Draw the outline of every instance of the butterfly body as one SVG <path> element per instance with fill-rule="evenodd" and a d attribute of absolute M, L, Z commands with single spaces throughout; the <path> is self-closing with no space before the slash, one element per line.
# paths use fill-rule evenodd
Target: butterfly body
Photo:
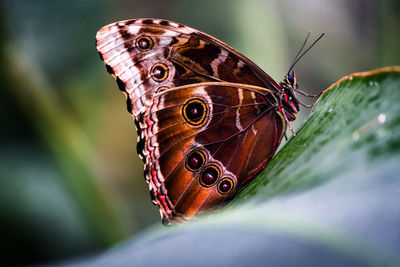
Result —
<path fill-rule="evenodd" d="M 159 207 L 163 222 L 167 223 L 174 220 L 181 221 L 192 217 L 199 212 L 224 204 L 235 196 L 269 161 L 276 151 L 285 132 L 288 120 L 294 120 L 299 107 L 293 88 L 297 88 L 294 74 L 289 74 L 281 84 L 277 83 L 256 65 L 237 51 L 220 41 L 206 34 L 177 23 L 156 19 L 139 19 L 117 22 L 106 26 L 99 30 L 96 37 L 96 46 L 107 69 L 116 79 L 120 90 L 126 95 L 128 111 L 134 116 L 138 134 L 138 153 L 145 163 L 145 178 L 148 183 L 153 203 Z"/>

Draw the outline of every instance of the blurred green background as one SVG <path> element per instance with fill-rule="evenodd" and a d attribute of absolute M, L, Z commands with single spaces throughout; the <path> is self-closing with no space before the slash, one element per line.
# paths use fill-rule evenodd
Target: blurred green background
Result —
<path fill-rule="evenodd" d="M 400 1 L 343 0 L 337 1 L 242 0 L 220 1 L 149 0 L 143 1 L 107 1 L 1 0 L 0 5 L 0 69 L 0 147 L 0 229 L 3 247 L 3 264 L 22 264 L 44 262 L 82 256 L 99 251 L 128 238 L 149 225 L 160 223 L 157 209 L 151 204 L 147 185 L 143 177 L 143 166 L 136 153 L 136 133 L 133 121 L 126 109 L 124 97 L 98 57 L 95 47 L 95 33 L 101 27 L 117 20 L 146 17 L 164 18 L 182 23 L 210 34 L 233 46 L 258 64 L 277 81 L 282 79 L 308 31 L 311 30 L 314 38 L 324 31 L 327 35 L 295 66 L 297 79 L 302 89 L 311 93 L 319 92 L 343 76 L 352 73 L 400 63 Z M 301 124 L 307 111 L 303 111 L 295 125 Z"/>

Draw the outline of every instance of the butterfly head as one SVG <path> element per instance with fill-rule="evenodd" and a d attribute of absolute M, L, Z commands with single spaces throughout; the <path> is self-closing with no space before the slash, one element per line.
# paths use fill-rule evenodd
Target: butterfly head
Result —
<path fill-rule="evenodd" d="M 296 115 L 299 110 L 299 104 L 308 107 L 304 103 L 300 102 L 295 93 L 298 92 L 307 96 L 312 96 L 305 93 L 299 90 L 298 89 L 298 85 L 296 80 L 296 76 L 293 69 L 296 64 L 324 35 L 324 33 L 321 34 L 308 48 L 303 51 L 310 35 L 309 31 L 299 51 L 293 61 L 291 65 L 287 74 L 282 82 L 280 83 L 281 91 L 279 92 L 280 96 L 279 98 L 281 103 L 279 108 L 287 119 L 287 120 L 292 121 L 296 119 Z"/>
<path fill-rule="evenodd" d="M 298 87 L 296 79 L 296 76 L 293 69 L 292 71 L 291 69 L 290 73 L 288 73 L 285 77 L 285 79 L 290 86 L 290 87 L 295 88 L 297 89 Z"/>

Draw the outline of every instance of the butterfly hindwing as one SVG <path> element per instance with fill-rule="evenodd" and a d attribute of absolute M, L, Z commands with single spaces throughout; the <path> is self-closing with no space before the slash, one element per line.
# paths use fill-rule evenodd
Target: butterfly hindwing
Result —
<path fill-rule="evenodd" d="M 144 116 L 146 123 L 142 125 L 146 134 L 145 147 L 149 168 L 146 174 L 153 196 L 153 201 L 165 211 L 163 217 L 167 220 L 177 216 L 190 217 L 199 211 L 221 204 L 233 197 L 243 186 L 246 182 L 258 172 L 273 155 L 281 139 L 285 122 L 281 114 L 276 112 L 276 107 L 269 103 L 277 100 L 269 90 L 259 87 L 228 83 L 202 83 L 171 89 L 154 96 L 151 104 Z M 221 192 L 221 183 L 225 182 L 226 191 L 230 185 L 229 192 Z M 275 135 L 276 131 L 282 134 Z"/>

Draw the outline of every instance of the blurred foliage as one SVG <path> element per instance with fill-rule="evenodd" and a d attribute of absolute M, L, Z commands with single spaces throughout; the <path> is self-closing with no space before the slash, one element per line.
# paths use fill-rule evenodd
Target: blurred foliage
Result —
<path fill-rule="evenodd" d="M 287 0 L 213 1 L 156 0 L 146 1 L 97 1 L 3 0 L 0 4 L 0 69 L 0 117 L 2 128 L 0 135 L 0 180 L 2 184 L 0 191 L 0 228 L 6 256 L 2 263 L 19 264 L 46 261 L 91 253 L 125 239 L 152 223 L 159 223 L 158 210 L 151 204 L 147 186 L 143 178 L 143 165 L 135 153 L 136 133 L 131 117 L 126 111 L 125 102 L 114 81 L 107 73 L 95 50 L 94 39 L 97 30 L 104 25 L 122 19 L 146 17 L 158 17 L 180 22 L 208 33 L 228 43 L 253 60 L 278 81 L 283 78 L 307 31 L 311 30 L 316 35 L 323 31 L 327 34 L 296 67 L 297 76 L 302 90 L 317 93 L 345 74 L 400 63 L 400 9 L 398 1 L 291 1 Z M 302 124 L 302 115 L 296 124 Z M 24 256 L 14 257 L 24 251 Z"/>

